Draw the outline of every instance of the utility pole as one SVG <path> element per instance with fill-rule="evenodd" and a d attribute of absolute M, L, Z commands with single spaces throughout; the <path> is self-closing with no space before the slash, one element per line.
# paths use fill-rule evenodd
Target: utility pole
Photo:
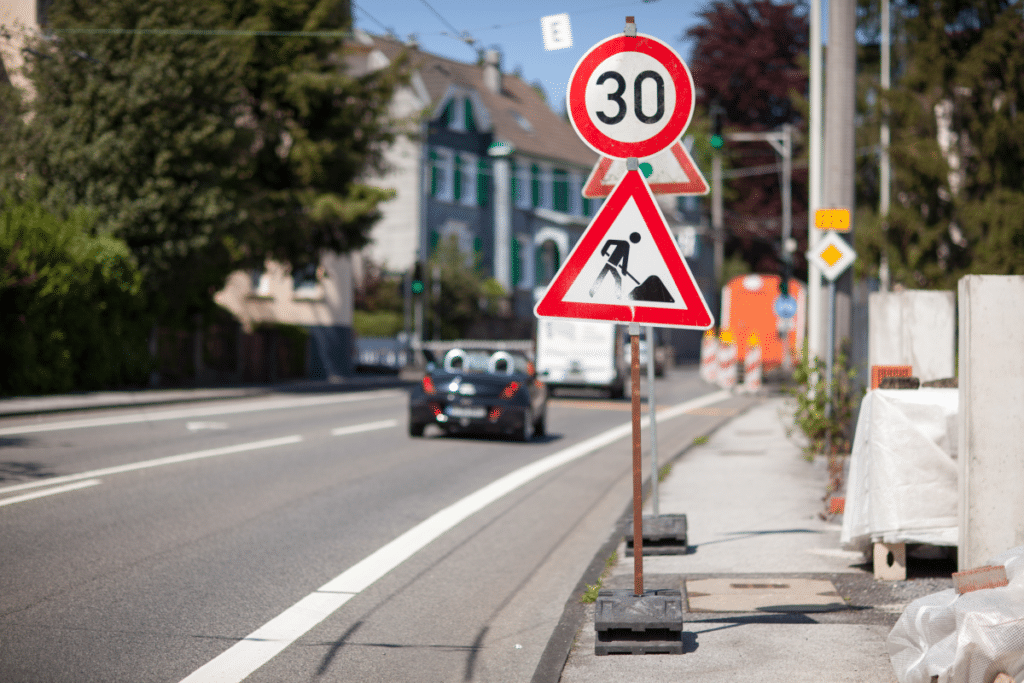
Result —
<path fill-rule="evenodd" d="M 889 156 L 890 132 L 888 116 L 889 112 L 887 104 L 883 103 L 882 118 L 880 134 L 880 191 L 879 212 L 882 222 L 883 234 L 887 233 L 890 201 L 890 173 L 891 169 Z M 889 0 L 881 0 L 881 87 L 884 93 L 890 89 L 890 9 Z M 880 287 L 882 291 L 888 291 L 890 275 L 887 255 L 884 248 L 881 255 L 879 271 Z"/>
<path fill-rule="evenodd" d="M 814 212 L 821 207 L 822 151 L 822 47 L 821 24 L 821 0 L 810 0 L 810 40 L 809 127 L 808 134 L 809 156 L 808 201 L 808 249 L 812 251 L 822 235 L 814 223 Z M 808 263 L 807 330 L 806 335 L 810 360 L 821 355 L 822 299 L 821 272 L 815 263 Z"/>

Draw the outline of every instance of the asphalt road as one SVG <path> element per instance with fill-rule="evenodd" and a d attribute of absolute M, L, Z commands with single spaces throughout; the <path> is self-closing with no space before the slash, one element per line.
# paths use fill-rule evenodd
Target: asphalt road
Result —
<path fill-rule="evenodd" d="M 548 436 L 526 444 L 497 440 L 406 435 L 407 397 L 400 389 L 339 394 L 295 395 L 0 419 L 0 680 L 7 682 L 285 681 L 529 681 L 575 584 L 629 501 L 631 464 L 628 431 L 608 432 L 630 423 L 629 403 L 585 396 L 557 397 L 549 404 Z M 659 425 L 660 454 L 665 460 L 709 429 L 715 417 L 685 414 Z M 692 369 L 677 369 L 656 384 L 658 406 L 670 406 L 711 392 Z"/>

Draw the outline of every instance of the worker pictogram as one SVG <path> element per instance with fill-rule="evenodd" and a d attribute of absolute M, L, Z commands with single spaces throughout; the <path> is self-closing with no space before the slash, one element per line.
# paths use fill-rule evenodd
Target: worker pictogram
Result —
<path fill-rule="evenodd" d="M 640 172 L 631 170 L 626 173 L 572 251 L 535 308 L 538 317 L 555 317 L 640 323 L 696 329 L 707 329 L 713 325 L 713 318 L 650 190 Z"/>

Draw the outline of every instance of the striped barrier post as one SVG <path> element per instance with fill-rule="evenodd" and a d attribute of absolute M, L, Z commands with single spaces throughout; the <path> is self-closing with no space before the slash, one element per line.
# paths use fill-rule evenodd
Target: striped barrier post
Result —
<path fill-rule="evenodd" d="M 701 355 L 700 376 L 704 381 L 712 384 L 716 384 L 718 363 L 717 359 L 718 343 L 714 331 L 709 329 L 703 335 L 701 347 Z"/>
<path fill-rule="evenodd" d="M 738 378 L 737 357 L 737 350 L 732 333 L 728 330 L 723 330 L 720 336 L 717 357 L 718 364 L 717 383 L 722 389 L 732 389 L 736 386 Z"/>
<path fill-rule="evenodd" d="M 747 341 L 747 351 L 744 363 L 744 372 L 743 391 L 750 393 L 756 393 L 761 389 L 762 383 L 762 354 L 758 338 L 755 334 L 751 334 Z"/>

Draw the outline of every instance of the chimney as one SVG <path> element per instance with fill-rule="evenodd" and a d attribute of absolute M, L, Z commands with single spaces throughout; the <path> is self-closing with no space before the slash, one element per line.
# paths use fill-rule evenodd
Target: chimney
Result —
<path fill-rule="evenodd" d="M 496 50 L 491 49 L 486 52 L 483 69 L 483 78 L 485 86 L 492 92 L 500 94 L 502 89 L 502 78 L 500 66 L 501 58 L 501 54 Z"/>

